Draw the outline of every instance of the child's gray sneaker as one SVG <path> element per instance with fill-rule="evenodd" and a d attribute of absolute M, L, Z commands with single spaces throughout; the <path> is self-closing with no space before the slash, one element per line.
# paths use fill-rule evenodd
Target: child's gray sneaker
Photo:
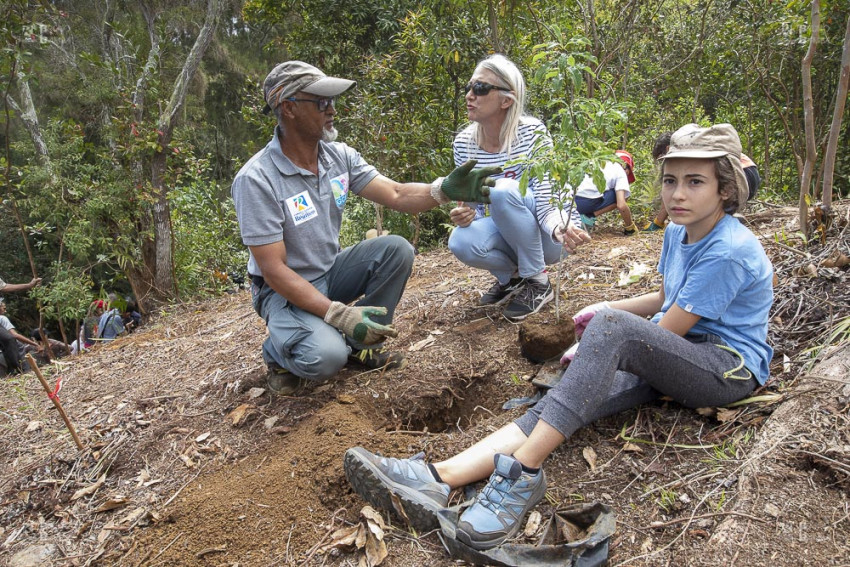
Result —
<path fill-rule="evenodd" d="M 475 502 L 460 515 L 457 527 L 457 539 L 474 549 L 483 550 L 499 545 L 516 534 L 528 512 L 544 497 L 547 483 L 542 467 L 535 475 L 523 472 L 521 463 L 512 456 L 498 454 L 494 456 L 495 468 L 487 484 L 476 497 Z"/>
<path fill-rule="evenodd" d="M 436 481 L 424 460 L 424 453 L 420 453 L 409 459 L 388 458 L 373 454 L 362 448 L 356 447 L 346 451 L 344 459 L 344 468 L 347 479 L 357 494 L 374 506 L 387 511 L 395 511 L 392 495 L 395 495 L 411 525 L 419 532 L 430 531 L 440 526 L 435 512 L 447 506 L 451 489 L 447 484 Z"/>

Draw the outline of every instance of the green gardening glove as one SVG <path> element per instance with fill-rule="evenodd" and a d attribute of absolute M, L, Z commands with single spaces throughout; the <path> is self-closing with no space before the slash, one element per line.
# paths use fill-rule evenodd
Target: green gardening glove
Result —
<path fill-rule="evenodd" d="M 355 340 L 365 345 L 370 345 L 382 342 L 388 336 L 395 337 L 398 333 L 393 327 L 384 325 L 371 320 L 370 316 L 385 316 L 388 310 L 384 307 L 360 306 L 348 306 L 333 300 L 323 320 L 338 329 Z"/>
<path fill-rule="evenodd" d="M 478 160 L 469 160 L 452 171 L 442 182 L 440 189 L 448 198 L 455 201 L 468 202 L 490 203 L 490 187 L 495 186 L 495 180 L 489 177 L 502 172 L 501 167 L 489 167 L 473 170 Z"/>

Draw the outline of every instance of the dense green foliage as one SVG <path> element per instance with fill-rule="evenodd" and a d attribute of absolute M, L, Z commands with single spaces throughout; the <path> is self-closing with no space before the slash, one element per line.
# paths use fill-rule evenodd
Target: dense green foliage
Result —
<path fill-rule="evenodd" d="M 331 73 L 356 79 L 359 85 L 337 105 L 340 136 L 389 178 L 428 181 L 452 168 L 451 139 L 466 124 L 462 89 L 478 60 L 497 50 L 519 63 L 529 85 L 529 111 L 547 122 L 557 148 L 534 166 L 573 183 L 621 146 L 635 154 L 638 179 L 631 198 L 639 218 L 652 210 L 655 171 L 649 155 L 655 135 L 688 122 L 732 122 L 741 133 L 746 152 L 759 164 L 764 181 L 758 199 L 795 202 L 804 147 L 800 61 L 808 43 L 808 1 L 732 0 L 514 2 L 445 0 L 311 1 L 233 0 L 227 3 L 214 40 L 192 81 L 173 136 L 164 142 L 156 122 L 204 19 L 205 1 L 1 0 L 3 51 L 0 74 L 5 103 L 2 115 L 0 169 L 3 173 L 0 274 L 7 282 L 27 281 L 32 276 L 14 208 L 19 211 L 38 272 L 49 286 L 37 294 L 45 317 L 72 320 L 86 310 L 85 298 L 104 288 L 131 294 L 129 273 L 139 274 L 144 243 L 152 239 L 150 218 L 156 201 L 147 170 L 155 153 L 167 152 L 166 184 L 174 242 L 173 269 L 180 298 L 221 291 L 221 273 L 244 271 L 245 251 L 239 240 L 228 187 L 236 171 L 271 135 L 274 120 L 261 114 L 260 82 L 275 62 L 299 57 Z M 350 245 L 378 223 L 424 248 L 441 245 L 448 234 L 447 207 L 410 218 L 352 197 L 348 207 L 341 241 Z M 822 2 L 823 27 L 814 65 L 816 136 L 822 152 L 835 97 L 846 12 L 844 0 Z M 845 119 L 836 168 L 836 194 L 848 194 L 850 124 Z M 15 298 L 24 326 L 35 322 L 35 301 Z M 142 105 L 136 97 L 146 64 L 153 62 Z M 145 17 L 156 13 L 157 53 Z M 46 151 L 38 151 L 32 117 Z M 26 121 L 28 95 L 33 107 Z"/>

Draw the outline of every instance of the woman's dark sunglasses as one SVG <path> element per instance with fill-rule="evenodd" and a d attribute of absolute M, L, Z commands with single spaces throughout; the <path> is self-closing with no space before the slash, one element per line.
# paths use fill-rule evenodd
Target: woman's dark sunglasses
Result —
<path fill-rule="evenodd" d="M 330 97 L 314 99 L 307 99 L 292 97 L 284 99 L 286 100 L 296 102 L 311 102 L 316 104 L 319 112 L 325 112 L 329 106 L 333 106 L 335 101 L 335 97 Z"/>
<path fill-rule="evenodd" d="M 465 92 L 469 92 L 471 89 L 475 96 L 486 96 L 494 89 L 507 92 L 511 92 L 511 89 L 494 85 L 480 81 L 476 81 L 467 84 L 465 87 Z"/>

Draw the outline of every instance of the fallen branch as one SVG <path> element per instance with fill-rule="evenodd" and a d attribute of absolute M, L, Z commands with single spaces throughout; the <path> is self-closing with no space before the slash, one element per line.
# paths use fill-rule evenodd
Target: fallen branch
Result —
<path fill-rule="evenodd" d="M 656 529 L 666 527 L 694 520 L 725 516 L 741 516 L 762 523 L 769 523 L 769 521 L 763 518 L 759 518 L 745 513 L 733 511 L 721 512 L 711 513 L 685 518 L 680 518 L 664 522 L 653 522 L 648 526 L 637 528 L 641 530 Z"/>

